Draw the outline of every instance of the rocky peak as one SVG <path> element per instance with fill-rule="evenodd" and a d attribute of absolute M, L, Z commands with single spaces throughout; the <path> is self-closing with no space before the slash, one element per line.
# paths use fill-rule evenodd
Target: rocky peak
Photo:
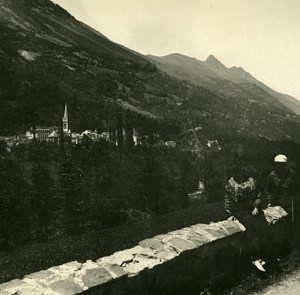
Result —
<path fill-rule="evenodd" d="M 214 55 L 209 55 L 205 62 L 206 63 L 211 66 L 219 68 L 223 68 L 226 69 L 225 65 L 220 62 Z"/>

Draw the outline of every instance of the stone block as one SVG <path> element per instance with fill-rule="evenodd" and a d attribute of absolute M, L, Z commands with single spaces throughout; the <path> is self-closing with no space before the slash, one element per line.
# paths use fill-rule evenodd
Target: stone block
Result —
<path fill-rule="evenodd" d="M 61 281 L 57 281 L 50 284 L 49 288 L 53 291 L 59 294 L 64 295 L 70 295 L 77 294 L 83 291 L 83 289 L 78 285 L 74 282 L 69 280 L 59 280 Z"/>
<path fill-rule="evenodd" d="M 87 269 L 85 275 L 83 275 L 82 280 L 85 286 L 86 286 L 89 288 L 105 283 L 112 280 L 113 278 L 111 274 L 105 269 L 101 267 L 97 268 L 91 269 Z"/>
<path fill-rule="evenodd" d="M 4 290 L 5 289 L 18 288 L 27 286 L 26 285 L 26 283 L 21 280 L 17 279 L 15 279 L 11 281 L 3 284 L 1 285 L 0 286 L 0 291 Z"/>
<path fill-rule="evenodd" d="M 81 268 L 82 266 L 82 264 L 76 261 L 74 261 L 72 262 L 66 263 L 61 265 L 49 268 L 48 271 L 51 271 L 55 273 L 56 274 L 61 274 L 63 276 L 67 276 L 68 274 L 73 272 Z"/>
<path fill-rule="evenodd" d="M 138 252 L 140 250 L 135 247 L 134 248 L 128 249 L 114 253 L 113 255 L 101 258 L 96 261 L 99 265 L 100 264 L 103 262 L 114 264 L 116 264 L 120 266 L 123 265 L 123 264 L 133 260 L 134 256 L 134 254 Z M 140 248 L 142 248 L 141 246 Z"/>
<path fill-rule="evenodd" d="M 17 293 L 15 294 L 22 295 L 45 295 L 45 293 L 43 291 L 35 289 L 34 287 L 25 287 L 27 288 L 23 288 Z"/>
<path fill-rule="evenodd" d="M 151 239 L 147 239 L 140 242 L 139 244 L 141 247 L 154 249 L 155 250 L 159 250 L 159 251 L 163 249 L 164 243 L 163 245 L 162 240 L 155 238 L 149 238 Z"/>
<path fill-rule="evenodd" d="M 207 228 L 205 231 L 212 235 L 214 237 L 216 238 L 214 239 L 218 239 L 226 237 L 227 235 L 227 234 L 223 232 L 225 231 L 221 231 L 215 228 Z"/>
<path fill-rule="evenodd" d="M 117 278 L 121 277 L 128 274 L 128 272 L 124 270 L 125 269 L 116 264 L 105 263 L 101 262 L 103 263 L 98 263 L 98 265 L 104 268 L 111 274 L 114 279 Z"/>
<path fill-rule="evenodd" d="M 156 253 L 158 258 L 162 261 L 167 261 L 172 259 L 179 255 L 179 253 L 174 250 L 168 249 L 169 250 L 164 250 Z"/>
<path fill-rule="evenodd" d="M 174 238 L 170 238 L 167 242 L 166 245 L 175 249 L 180 253 L 181 252 L 194 249 L 197 247 L 191 242 L 178 237 L 172 237 Z"/>
<path fill-rule="evenodd" d="M 227 220 L 229 221 L 224 221 L 222 225 L 223 225 L 226 230 L 228 231 L 229 235 L 237 233 L 245 230 L 244 226 L 238 222 L 236 221 L 231 221 Z"/>
<path fill-rule="evenodd" d="M 210 240 L 206 237 L 202 235 L 198 234 L 196 235 L 192 236 L 194 237 L 189 238 L 189 242 L 190 241 L 194 244 L 195 244 L 196 247 L 199 247 L 206 244 L 210 242 Z"/>
<path fill-rule="evenodd" d="M 114 278 L 123 276 L 128 274 L 129 273 L 124 270 L 124 269 L 117 265 L 108 265 L 106 268 L 109 272 L 114 274 Z"/>
<path fill-rule="evenodd" d="M 208 226 L 207 224 L 205 228 L 203 227 L 198 227 L 200 228 L 196 227 L 194 228 L 194 232 L 202 236 L 208 240 L 210 242 L 216 240 L 217 238 L 213 235 L 207 231 L 206 230 Z"/>
<path fill-rule="evenodd" d="M 49 270 L 42 270 L 42 271 L 30 274 L 25 276 L 24 278 L 26 279 L 30 279 L 38 281 L 41 280 L 48 280 L 49 278 L 50 277 L 54 275 L 55 273 Z"/>

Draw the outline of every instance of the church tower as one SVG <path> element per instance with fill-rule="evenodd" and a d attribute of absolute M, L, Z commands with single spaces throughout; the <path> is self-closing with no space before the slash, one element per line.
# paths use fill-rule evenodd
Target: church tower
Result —
<path fill-rule="evenodd" d="M 64 132 L 68 132 L 69 131 L 68 116 L 67 103 L 65 103 L 65 106 L 64 115 L 62 119 L 63 125 L 63 130 Z"/>

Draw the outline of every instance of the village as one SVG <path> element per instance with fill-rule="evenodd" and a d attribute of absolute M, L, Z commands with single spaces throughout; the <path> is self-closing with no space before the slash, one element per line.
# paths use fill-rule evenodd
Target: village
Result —
<path fill-rule="evenodd" d="M 118 142 L 116 136 L 112 136 L 111 132 L 107 131 L 99 132 L 96 128 L 94 131 L 90 130 L 85 130 L 79 133 L 73 132 L 70 127 L 69 121 L 68 106 L 66 102 L 62 119 L 62 126 L 40 126 L 32 127 L 25 133 L 12 136 L 0 136 L 0 141 L 5 142 L 6 144 L 6 149 L 9 153 L 13 147 L 20 144 L 27 144 L 34 141 L 39 142 L 51 143 L 58 144 L 63 140 L 64 143 L 74 144 L 78 144 L 84 141 L 97 142 L 103 140 L 111 143 L 117 146 Z M 132 137 L 133 142 L 134 146 L 143 144 L 143 142 L 137 131 L 133 128 Z M 173 140 L 164 142 L 161 140 L 157 140 L 156 145 L 164 146 L 175 148 L 177 143 Z M 126 132 L 123 128 L 123 137 L 126 138 Z"/>

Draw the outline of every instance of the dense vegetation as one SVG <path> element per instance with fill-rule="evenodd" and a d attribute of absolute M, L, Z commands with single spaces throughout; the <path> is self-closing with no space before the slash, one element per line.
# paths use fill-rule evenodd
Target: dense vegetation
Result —
<path fill-rule="evenodd" d="M 118 148 L 104 141 L 99 143 L 85 142 L 78 146 L 66 145 L 62 147 L 41 143 L 35 143 L 16 147 L 11 154 L 5 155 L 0 159 L 1 171 L 1 219 L 0 223 L 1 231 L 1 249 L 7 249 L 26 242 L 37 242 L 94 229 L 101 229 L 125 223 L 130 220 L 140 220 L 156 214 L 160 214 L 187 206 L 187 193 L 191 190 L 196 189 L 199 176 L 196 156 L 190 153 L 164 147 L 150 148 L 142 146 L 130 150 L 124 147 L 122 151 Z"/>
<path fill-rule="evenodd" d="M 291 165 L 299 164 L 300 154 L 299 145 L 292 142 L 272 142 L 263 139 L 255 141 L 238 137 L 227 142 L 223 138 L 222 151 L 208 151 L 198 154 L 176 148 L 169 148 L 162 146 L 151 147 L 143 146 L 130 147 L 125 145 L 121 148 L 104 141 L 98 142 L 83 141 L 80 145 L 68 145 L 58 146 L 54 144 L 36 143 L 16 146 L 10 154 L 2 146 L 1 169 L 1 194 L 0 210 L 1 250 L 9 250 L 21 244 L 44 241 L 92 230 L 116 226 L 131 221 L 139 221 L 186 207 L 190 205 L 187 194 L 196 190 L 199 179 L 205 182 L 209 202 L 223 201 L 224 184 L 238 166 L 248 167 L 249 174 L 259 180 L 259 187 L 263 189 L 267 175 L 272 168 L 272 157 L 280 152 L 286 153 L 291 160 Z"/>

